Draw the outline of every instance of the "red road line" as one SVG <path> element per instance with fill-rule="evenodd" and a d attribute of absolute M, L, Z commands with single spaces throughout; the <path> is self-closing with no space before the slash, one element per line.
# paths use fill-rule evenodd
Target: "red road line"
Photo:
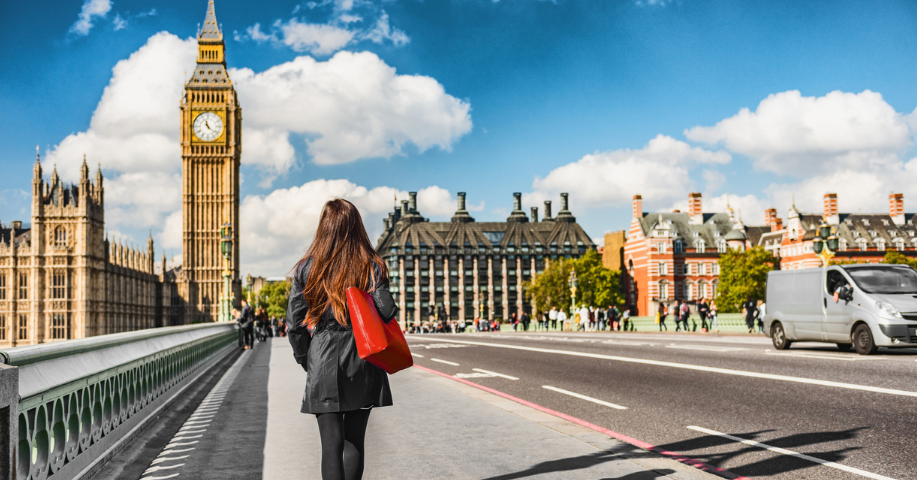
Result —
<path fill-rule="evenodd" d="M 735 474 L 723 469 L 683 455 L 665 450 L 648 443 L 610 430 L 577 418 L 533 403 L 473 382 L 415 364 L 414 367 L 479 389 L 562 419 L 569 421 L 645 450 L 649 450 L 673 459 L 679 462 L 706 472 L 711 473 L 732 480 L 752 480 L 751 478 Z"/>

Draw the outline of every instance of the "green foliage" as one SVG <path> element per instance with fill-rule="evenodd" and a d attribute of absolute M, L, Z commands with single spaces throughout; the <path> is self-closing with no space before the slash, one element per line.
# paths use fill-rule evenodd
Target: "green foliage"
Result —
<path fill-rule="evenodd" d="M 575 260 L 563 258 L 551 261 L 549 267 L 534 279 L 526 282 L 523 286 L 526 297 L 539 310 L 549 309 L 554 306 L 567 311 L 571 304 L 571 294 L 568 282 L 571 271 L 575 268 L 577 274 L 578 284 L 576 299 L 577 305 L 603 306 L 624 304 L 620 286 L 620 273 L 603 267 L 601 257 L 595 250 L 590 250 L 582 257 Z"/>
<path fill-rule="evenodd" d="M 265 308 L 269 317 L 272 316 L 279 318 L 285 316 L 289 293 L 291 286 L 289 282 L 285 281 L 280 281 L 267 284 L 258 292 L 257 298 L 252 303 L 259 308 Z"/>
<path fill-rule="evenodd" d="M 892 250 L 886 252 L 884 259 L 884 263 L 889 264 L 902 264 L 907 265 L 913 268 L 917 269 L 917 259 L 907 257 L 899 251 Z"/>
<path fill-rule="evenodd" d="M 852 265 L 862 263 L 860 262 L 852 259 L 848 257 L 849 258 L 840 259 L 836 258 L 831 260 L 830 263 L 832 265 Z"/>
<path fill-rule="evenodd" d="M 761 246 L 743 251 L 730 249 L 719 257 L 720 274 L 716 303 L 720 313 L 733 313 L 741 311 L 741 305 L 749 297 L 756 300 L 765 298 L 767 273 L 775 268 L 777 260 Z"/>

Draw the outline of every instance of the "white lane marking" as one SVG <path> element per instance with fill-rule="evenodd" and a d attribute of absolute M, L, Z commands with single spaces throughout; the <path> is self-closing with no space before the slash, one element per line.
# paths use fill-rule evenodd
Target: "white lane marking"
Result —
<path fill-rule="evenodd" d="M 519 380 L 519 378 L 507 375 L 494 372 L 482 369 L 476 368 L 474 368 L 471 370 L 499 377 L 505 378 L 511 380 Z"/>
<path fill-rule="evenodd" d="M 838 388 L 913 397 L 917 397 L 917 392 L 892 389 L 839 382 L 773 374 L 728 369 L 645 359 L 550 349 L 491 343 L 440 339 L 439 341 L 466 343 L 475 345 L 518 350 L 593 358 L 607 360 L 651 365 L 729 375 L 790 382 L 817 385 Z"/>
<path fill-rule="evenodd" d="M 704 351 L 723 352 L 727 352 L 748 350 L 747 348 L 735 347 L 721 347 L 715 346 L 695 345 L 685 344 L 687 345 L 671 344 L 664 347 L 667 348 L 677 349 L 696 350 Z"/>
<path fill-rule="evenodd" d="M 185 456 L 171 457 L 163 457 L 161 456 L 154 459 L 151 465 L 155 465 L 155 464 L 163 462 L 174 461 L 182 459 L 187 458 L 190 456 L 188 455 L 183 455 Z"/>
<path fill-rule="evenodd" d="M 183 435 L 181 436 L 177 436 L 172 439 L 173 441 L 178 440 L 188 440 L 197 438 L 201 438 L 204 436 L 202 435 L 193 435 L 189 436 Z"/>
<path fill-rule="evenodd" d="M 639 346 L 648 345 L 647 342 L 625 341 L 621 340 L 607 340 L 600 343 L 607 344 L 618 345 L 635 346 Z M 650 346 L 654 344 L 649 344 Z"/>
<path fill-rule="evenodd" d="M 185 465 L 183 462 L 182 464 L 172 465 L 160 466 L 156 466 L 148 468 L 142 475 L 144 475 L 162 470 L 166 470 L 174 468 L 177 468 Z"/>
<path fill-rule="evenodd" d="M 768 450 L 774 452 L 810 461 L 814 463 L 870 478 L 878 480 L 895 480 L 893 478 L 881 475 L 821 459 L 786 449 L 738 437 L 697 426 L 688 426 L 687 428 L 696 431 L 725 438 L 748 445 Z"/>
<path fill-rule="evenodd" d="M 431 358 L 432 361 L 436 361 L 437 362 L 446 364 L 454 366 L 459 366 L 460 364 L 453 362 L 448 361 L 435 358 Z"/>
<path fill-rule="evenodd" d="M 412 355 L 416 357 L 423 358 L 424 358 L 424 356 L 419 354 L 413 353 L 412 351 Z"/>
<path fill-rule="evenodd" d="M 165 476 L 145 476 L 140 479 L 142 480 L 163 480 L 177 477 L 181 474 L 178 473 L 177 473 Z"/>
<path fill-rule="evenodd" d="M 192 447 L 193 448 L 179 449 L 173 449 L 169 450 L 165 449 L 163 451 L 160 455 L 170 455 L 176 453 L 181 453 L 191 451 L 197 449 Z"/>
<path fill-rule="evenodd" d="M 852 361 L 869 360 L 885 360 L 885 357 L 864 357 L 849 355 L 820 354 L 806 353 L 787 353 L 767 352 L 764 354 L 774 356 L 787 356 L 805 358 L 825 359 L 834 360 Z"/>
<path fill-rule="evenodd" d="M 627 409 L 627 407 L 607 402 L 600 400 L 587 396 L 573 392 L 550 386 L 544 385 L 543 388 L 578 398 L 598 404 L 609 407 L 621 410 Z"/>
<path fill-rule="evenodd" d="M 179 446 L 183 446 L 192 445 L 199 443 L 199 441 L 194 441 L 190 442 L 172 442 L 164 448 L 167 449 L 173 447 Z"/>

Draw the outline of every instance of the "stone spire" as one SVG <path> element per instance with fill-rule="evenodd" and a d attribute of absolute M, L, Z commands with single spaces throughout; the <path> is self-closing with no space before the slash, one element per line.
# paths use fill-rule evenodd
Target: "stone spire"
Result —
<path fill-rule="evenodd" d="M 88 182 L 89 176 L 89 170 L 86 158 L 86 154 L 84 153 L 83 163 L 80 168 L 80 184 L 84 184 L 84 183 Z"/>
<path fill-rule="evenodd" d="M 42 170 L 40 160 L 40 155 L 39 146 L 36 146 L 36 160 L 35 164 L 33 168 L 33 179 L 39 181 L 41 180 L 42 174 Z"/>
<path fill-rule="evenodd" d="M 215 14 L 214 1 L 210 0 L 208 6 L 207 12 L 204 23 L 198 35 L 198 40 L 206 40 L 221 41 L 223 38 L 220 26 L 217 21 Z"/>

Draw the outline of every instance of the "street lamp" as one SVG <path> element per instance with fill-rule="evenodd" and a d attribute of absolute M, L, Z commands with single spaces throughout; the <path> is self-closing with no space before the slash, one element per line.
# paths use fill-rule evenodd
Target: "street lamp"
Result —
<path fill-rule="evenodd" d="M 224 269 L 222 273 L 224 281 L 224 291 L 221 297 L 221 306 L 220 321 L 228 322 L 232 321 L 231 312 L 234 299 L 231 289 L 231 279 L 232 273 L 230 267 L 230 261 L 233 247 L 232 234 L 232 226 L 227 222 L 221 226 L 221 251 L 224 258 Z"/>
<path fill-rule="evenodd" d="M 832 233 L 832 227 L 824 222 L 817 228 L 817 235 L 813 242 L 813 248 L 816 254 L 823 262 L 823 266 L 826 267 L 837 251 L 839 246 L 839 240 L 837 236 Z"/>
<path fill-rule="evenodd" d="M 576 296 L 576 292 L 578 284 L 577 276 L 574 268 L 571 272 L 568 282 L 571 292 L 572 299 L 571 302 L 571 316 L 575 310 L 576 302 L 575 300 Z"/>

